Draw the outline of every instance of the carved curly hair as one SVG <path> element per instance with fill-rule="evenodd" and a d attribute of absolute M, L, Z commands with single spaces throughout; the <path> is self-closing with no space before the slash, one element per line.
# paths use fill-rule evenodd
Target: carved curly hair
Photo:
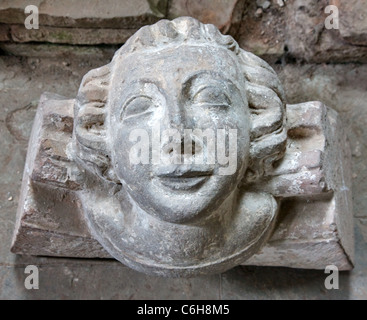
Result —
<path fill-rule="evenodd" d="M 75 152 L 74 156 L 76 161 L 91 173 L 109 181 L 119 183 L 111 162 L 109 149 L 106 142 L 106 133 L 105 121 L 108 114 L 108 97 L 112 74 L 115 63 L 127 55 L 144 50 L 151 52 L 158 51 L 167 46 L 177 46 L 185 44 L 202 46 L 203 40 L 206 45 L 219 46 L 232 51 L 238 58 L 245 80 L 245 89 L 251 115 L 250 152 L 249 166 L 242 183 L 253 182 L 259 177 L 265 174 L 272 166 L 274 162 L 278 160 L 284 155 L 287 137 L 285 127 L 285 100 L 283 88 L 274 70 L 264 61 L 253 54 L 242 50 L 231 36 L 222 35 L 214 25 L 200 23 L 195 19 L 187 17 L 182 17 L 171 21 L 167 20 L 161 20 L 153 25 L 143 27 L 132 36 L 115 54 L 110 64 L 90 71 L 83 78 L 76 100 L 74 111 L 75 115 L 73 140 Z"/>

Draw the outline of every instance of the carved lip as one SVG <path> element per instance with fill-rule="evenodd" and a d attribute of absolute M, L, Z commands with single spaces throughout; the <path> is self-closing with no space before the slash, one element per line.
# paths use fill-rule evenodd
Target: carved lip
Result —
<path fill-rule="evenodd" d="M 203 167 L 192 165 L 168 165 L 170 166 L 159 167 L 154 170 L 155 175 L 158 179 L 160 183 L 164 186 L 174 190 L 188 190 L 193 188 L 198 187 L 206 181 L 213 173 L 213 168 L 207 166 Z"/>
<path fill-rule="evenodd" d="M 186 178 L 192 178 L 212 175 L 215 167 L 208 166 L 202 167 L 204 166 L 192 165 L 167 165 L 169 166 L 156 167 L 154 170 L 154 175 L 158 177 L 169 178 L 175 178 L 179 177 Z"/>
<path fill-rule="evenodd" d="M 193 176 L 189 177 L 179 176 L 171 176 L 159 177 L 159 180 L 162 185 L 171 189 L 176 190 L 188 190 L 199 187 L 202 184 L 207 180 L 209 179 L 209 175 L 204 175 L 200 176 Z"/>
<path fill-rule="evenodd" d="M 163 178 L 193 178 L 205 176 L 210 176 L 212 173 L 212 171 L 203 171 L 192 170 L 188 171 L 183 171 L 185 172 L 180 171 L 176 171 L 169 173 L 163 173 L 157 174 L 158 177 Z"/>

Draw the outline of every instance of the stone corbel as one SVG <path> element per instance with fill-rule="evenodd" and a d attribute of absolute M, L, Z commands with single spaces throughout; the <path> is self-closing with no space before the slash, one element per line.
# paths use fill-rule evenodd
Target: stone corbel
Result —
<path fill-rule="evenodd" d="M 323 269 L 328 265 L 334 264 L 341 270 L 349 270 L 353 268 L 354 254 L 354 246 L 351 199 L 350 162 L 351 156 L 348 143 L 337 113 L 319 102 L 310 102 L 287 106 L 287 124 L 288 140 L 285 156 L 262 181 L 251 186 L 255 189 L 269 192 L 281 199 L 280 213 L 275 229 L 268 243 L 256 254 L 243 263 L 244 265 L 275 266 L 310 269 Z M 16 231 L 13 241 L 12 252 L 17 254 L 47 256 L 87 258 L 112 258 L 92 236 L 88 228 L 78 196 L 82 189 L 81 175 L 68 150 L 71 144 L 73 128 L 73 108 L 75 101 L 51 94 L 44 94 L 41 98 L 34 124 L 27 157 L 17 218 Z"/>
<path fill-rule="evenodd" d="M 91 71 L 84 77 L 76 99 L 68 99 L 52 94 L 45 94 L 41 97 L 29 143 L 12 250 L 15 254 L 87 258 L 114 258 L 138 271 L 161 276 L 183 277 L 222 272 L 239 265 L 278 266 L 309 269 L 324 269 L 331 264 L 344 271 L 353 268 L 354 250 L 350 171 L 351 156 L 345 132 L 337 113 L 320 102 L 309 102 L 293 105 L 286 105 L 284 91 L 274 70 L 264 61 L 240 48 L 233 38 L 223 35 L 212 25 L 204 25 L 192 18 L 184 17 L 172 21 L 164 20 L 138 30 L 115 55 L 110 64 Z M 144 137 L 146 158 L 132 161 L 131 152 Z M 166 141 L 153 138 L 168 133 Z M 222 160 L 226 153 L 234 166 Z M 204 144 L 203 129 L 209 134 Z"/>

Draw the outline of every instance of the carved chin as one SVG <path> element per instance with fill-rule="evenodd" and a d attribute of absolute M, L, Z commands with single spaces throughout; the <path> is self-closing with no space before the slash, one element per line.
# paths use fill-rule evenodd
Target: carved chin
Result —
<path fill-rule="evenodd" d="M 127 196 L 122 203 L 116 197 L 112 199 L 107 195 L 96 198 L 95 192 L 84 193 L 82 200 L 85 206 L 88 223 L 93 235 L 114 258 L 136 270 L 150 274 L 177 277 L 195 276 L 203 274 L 223 272 L 240 264 L 257 252 L 268 239 L 273 229 L 278 208 L 276 201 L 271 195 L 263 193 L 243 193 L 226 200 L 232 202 L 231 212 L 223 216 L 217 215 L 199 224 L 174 224 L 157 219 L 142 210 Z M 229 202 L 223 205 L 229 206 Z M 110 210 L 106 211 L 107 206 Z"/>
<path fill-rule="evenodd" d="M 183 224 L 202 223 L 201 221 L 209 218 L 222 207 L 227 198 L 232 196 L 237 191 L 238 179 L 236 179 L 212 175 L 214 176 L 204 176 L 185 178 L 155 178 L 150 181 L 141 189 L 131 189 L 126 185 L 126 190 L 134 203 L 146 213 L 159 220 L 170 223 Z"/>

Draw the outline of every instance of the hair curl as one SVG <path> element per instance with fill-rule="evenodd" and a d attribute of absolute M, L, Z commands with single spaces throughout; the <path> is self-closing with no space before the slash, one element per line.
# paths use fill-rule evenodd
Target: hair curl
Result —
<path fill-rule="evenodd" d="M 111 78 L 115 62 L 130 54 L 145 50 L 152 52 L 162 50 L 162 46 L 178 46 L 183 44 L 198 45 L 220 46 L 233 52 L 238 58 L 245 80 L 245 90 L 247 97 L 251 116 L 250 151 L 250 159 L 248 169 L 243 180 L 244 183 L 252 182 L 267 172 L 272 166 L 274 162 L 278 160 L 284 155 L 287 135 L 285 128 L 285 100 L 283 88 L 274 70 L 264 61 L 253 54 L 242 50 L 231 36 L 222 35 L 214 25 L 203 24 L 193 18 L 183 17 L 171 21 L 167 20 L 161 20 L 153 25 L 143 27 L 132 36 L 115 54 L 111 63 L 97 69 L 92 70 L 85 75 L 80 86 L 74 109 L 74 146 L 76 160 L 88 171 L 106 180 L 120 183 L 114 173 L 106 140 L 106 131 L 105 122 L 108 112 L 108 96 Z"/>

